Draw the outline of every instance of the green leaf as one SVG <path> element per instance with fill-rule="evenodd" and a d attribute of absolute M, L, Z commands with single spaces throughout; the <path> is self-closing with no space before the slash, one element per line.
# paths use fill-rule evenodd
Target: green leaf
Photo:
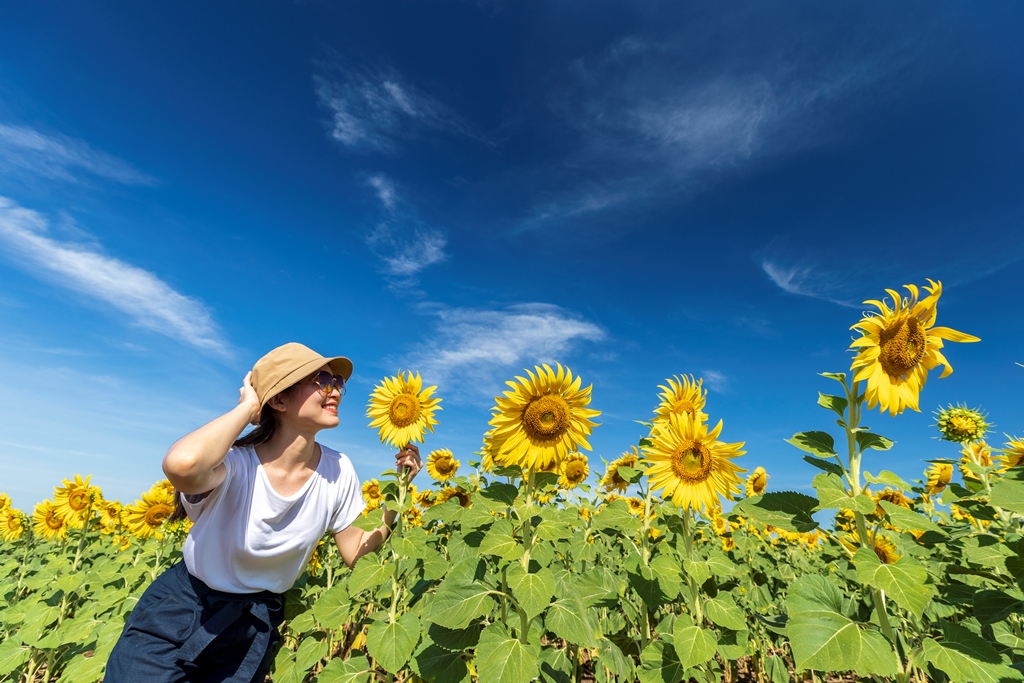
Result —
<path fill-rule="evenodd" d="M 545 627 L 568 643 L 589 648 L 597 646 L 598 639 L 601 635 L 594 610 L 586 608 L 577 596 L 569 596 L 558 600 L 550 605 L 544 619 Z"/>
<path fill-rule="evenodd" d="M 846 378 L 846 373 L 836 373 L 826 372 L 824 373 L 818 373 L 820 376 L 832 379 L 836 381 L 845 386 Z"/>
<path fill-rule="evenodd" d="M 773 654 L 766 659 L 765 668 L 771 683 L 790 683 L 790 678 L 787 665 L 785 661 L 782 657 Z"/>
<path fill-rule="evenodd" d="M 482 633 L 476 651 L 476 662 L 479 679 L 491 683 L 530 683 L 539 673 L 537 664 L 540 652 L 535 645 L 522 643 L 518 638 L 513 637 L 503 624 L 496 622 L 485 628 Z"/>
<path fill-rule="evenodd" d="M 411 664 L 417 675 L 431 683 L 462 683 L 470 680 L 469 671 L 464 658 L 461 653 L 448 651 L 425 639 L 424 643 L 414 653 Z"/>
<path fill-rule="evenodd" d="M 884 591 L 898 605 L 920 618 L 925 608 L 935 593 L 934 588 L 927 584 L 928 573 L 924 566 L 909 557 L 903 557 L 893 564 L 884 564 L 872 549 L 862 548 L 858 549 L 853 559 L 859 581 Z"/>
<path fill-rule="evenodd" d="M 522 542 L 515 538 L 513 525 L 508 520 L 500 520 L 493 524 L 489 531 L 484 536 L 479 549 L 481 553 L 495 555 L 502 559 L 510 561 L 522 557 L 524 551 Z"/>
<path fill-rule="evenodd" d="M 963 555 L 969 562 L 988 567 L 1003 567 L 1005 558 L 1014 554 L 1005 544 L 995 537 L 986 535 L 968 538 L 964 540 Z"/>
<path fill-rule="evenodd" d="M 540 668 L 539 683 L 573 683 L 573 664 L 569 660 L 566 649 L 562 649 L 551 647 L 541 648 L 539 664 Z"/>
<path fill-rule="evenodd" d="M 717 638 L 715 632 L 695 625 L 687 619 L 679 618 L 675 623 L 672 638 L 676 654 L 682 667 L 687 668 L 701 664 L 711 659 L 715 655 L 717 646 Z"/>
<path fill-rule="evenodd" d="M 339 583 L 319 596 L 313 604 L 312 613 L 321 626 L 331 629 L 340 628 L 347 620 L 352 608 L 352 602 L 343 584 Z"/>
<path fill-rule="evenodd" d="M 675 648 L 671 645 L 662 640 L 654 640 L 643 651 L 640 658 L 641 668 L 638 672 L 640 683 L 678 683 L 682 680 L 686 680 L 684 673 L 684 669 L 679 660 Z"/>
<path fill-rule="evenodd" d="M 894 441 L 880 435 L 865 431 L 860 431 L 856 433 L 856 441 L 862 453 L 865 449 L 873 449 L 881 451 L 889 450 L 894 445 Z"/>
<path fill-rule="evenodd" d="M 994 590 L 980 590 L 973 595 L 973 606 L 974 616 L 983 624 L 992 624 L 1002 621 L 1012 614 L 1024 613 L 1024 601 L 1013 597 L 1002 591 Z"/>
<path fill-rule="evenodd" d="M 433 642 L 439 646 L 450 651 L 459 652 L 475 647 L 479 640 L 481 627 L 475 624 L 463 629 L 449 629 L 433 622 L 428 628 L 428 635 Z"/>
<path fill-rule="evenodd" d="M 418 617 L 411 612 L 403 615 L 395 622 L 385 621 L 378 621 L 371 624 L 367 632 L 366 643 L 368 654 L 375 659 L 377 663 L 390 673 L 398 673 L 408 661 L 417 645 L 420 635 L 420 623 Z"/>
<path fill-rule="evenodd" d="M 841 476 L 844 474 L 844 468 L 837 463 L 812 456 L 808 455 L 803 456 L 803 460 L 813 466 L 826 472 Z"/>
<path fill-rule="evenodd" d="M 694 560 L 687 558 L 683 560 L 683 568 L 687 575 L 699 584 L 703 584 L 711 575 L 711 567 L 707 562 L 699 560 Z"/>
<path fill-rule="evenodd" d="M 816 490 L 819 503 L 816 508 L 817 510 L 846 508 L 851 510 L 854 506 L 852 498 L 847 490 L 841 477 L 834 474 L 821 473 L 815 476 L 812 481 L 812 485 Z M 874 509 L 874 503 L 871 508 Z"/>
<path fill-rule="evenodd" d="M 380 564 L 382 557 L 374 553 L 363 556 L 358 560 L 347 582 L 348 591 L 353 596 L 364 590 L 376 588 L 383 584 L 394 575 L 395 567 L 394 563 Z"/>
<path fill-rule="evenodd" d="M 630 513 L 627 504 L 621 500 L 616 500 L 602 509 L 593 519 L 594 526 L 600 530 L 608 530 L 622 533 L 628 536 L 636 535 L 640 531 L 641 524 L 639 520 Z"/>
<path fill-rule="evenodd" d="M 748 498 L 739 502 L 734 509 L 738 509 L 740 513 L 752 517 L 763 524 L 769 524 L 793 532 L 807 532 L 816 529 L 818 524 L 811 515 L 818 505 L 818 500 L 808 495 L 794 492 L 774 492 Z"/>
<path fill-rule="evenodd" d="M 745 630 L 747 626 L 743 613 L 737 605 L 729 593 L 720 593 L 717 597 L 707 601 L 705 605 L 705 613 L 712 622 L 719 626 L 736 631 Z"/>
<path fill-rule="evenodd" d="M 844 412 L 848 405 L 848 400 L 844 397 L 819 393 L 818 405 L 835 412 L 841 418 L 845 419 Z"/>
<path fill-rule="evenodd" d="M 708 555 L 707 562 L 711 571 L 716 577 L 725 578 L 733 576 L 737 570 L 737 565 L 720 551 L 716 549 L 711 551 Z"/>
<path fill-rule="evenodd" d="M 632 658 L 627 657 L 619 646 L 607 638 L 602 637 L 599 641 L 596 659 L 599 665 L 607 669 L 614 675 L 627 680 L 635 680 L 635 669 Z"/>
<path fill-rule="evenodd" d="M 933 531 L 945 535 L 945 530 L 937 524 L 926 517 L 920 514 L 884 500 L 880 500 L 879 504 L 886 513 L 890 522 L 895 526 L 907 530 Z"/>
<path fill-rule="evenodd" d="M 895 488 L 905 491 L 911 490 L 912 486 L 893 472 L 884 470 L 874 477 L 870 472 L 865 472 L 864 477 L 868 482 L 885 486 L 889 486 Z"/>
<path fill-rule="evenodd" d="M 317 683 L 365 683 L 370 680 L 371 669 L 367 657 L 357 654 L 346 659 L 336 658 L 331 660 L 315 679 Z"/>
<path fill-rule="evenodd" d="M 477 561 L 471 560 L 454 568 L 442 582 L 435 593 L 431 606 L 429 620 L 450 629 L 464 629 L 475 619 L 486 614 L 490 609 L 492 603 L 487 587 L 468 577 L 464 571 L 458 571 L 459 567 L 471 563 L 474 569 L 477 565 Z"/>
<path fill-rule="evenodd" d="M 0 677 L 5 676 L 9 674 L 18 668 L 28 660 L 31 654 L 30 648 L 22 647 L 15 638 L 9 638 L 0 643 Z"/>
<path fill-rule="evenodd" d="M 515 562 L 508 570 L 508 583 L 513 595 L 526 612 L 529 619 L 541 613 L 547 607 L 555 593 L 555 580 L 551 570 L 545 567 L 540 569 L 535 573 L 528 573 L 523 570 L 521 564 Z"/>
<path fill-rule="evenodd" d="M 617 471 L 618 475 L 623 479 L 631 484 L 639 481 L 643 477 L 644 471 L 640 469 L 624 466 L 620 466 Z"/>
<path fill-rule="evenodd" d="M 66 667 L 61 673 L 61 680 L 72 681 L 76 683 L 93 683 L 102 677 L 106 662 L 106 657 L 99 657 L 93 652 L 77 654 L 71 658 Z"/>
<path fill-rule="evenodd" d="M 724 659 L 737 660 L 749 654 L 749 631 L 745 628 L 741 630 L 732 630 L 724 627 L 719 635 L 717 649 L 719 653 Z"/>
<path fill-rule="evenodd" d="M 799 449 L 821 458 L 830 458 L 836 455 L 834 448 L 834 440 L 832 436 L 826 432 L 818 431 L 810 431 L 795 434 L 792 438 L 784 440 Z"/>
<path fill-rule="evenodd" d="M 324 658 L 328 656 L 327 643 L 312 636 L 308 636 L 303 639 L 298 648 L 295 655 L 295 665 L 302 671 L 308 671 L 317 663 Z"/>
<path fill-rule="evenodd" d="M 498 482 L 494 482 L 479 491 L 479 496 L 487 500 L 506 506 L 511 506 L 519 495 L 519 488 L 510 484 Z"/>
<path fill-rule="evenodd" d="M 948 676 L 951 683 L 1001 683 L 1008 681 L 1024 679 L 1020 672 L 1004 664 L 995 648 L 982 637 L 955 623 L 945 621 L 941 623 L 944 638 L 941 642 L 926 637 L 923 641 L 923 655 L 925 660 Z"/>
<path fill-rule="evenodd" d="M 1015 467 L 993 483 L 990 504 L 993 506 L 1024 515 L 1024 468 Z"/>

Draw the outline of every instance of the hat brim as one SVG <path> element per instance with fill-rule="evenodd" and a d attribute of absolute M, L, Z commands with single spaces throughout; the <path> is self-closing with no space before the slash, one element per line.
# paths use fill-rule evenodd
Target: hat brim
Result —
<path fill-rule="evenodd" d="M 353 371 L 353 363 L 346 357 L 334 357 L 332 358 L 318 358 L 312 359 L 294 369 L 279 380 L 264 396 L 260 406 L 260 415 L 268 402 L 275 396 L 281 393 L 311 374 L 318 369 L 326 365 L 332 370 L 333 374 L 340 375 L 345 378 L 346 382 L 350 379 Z"/>

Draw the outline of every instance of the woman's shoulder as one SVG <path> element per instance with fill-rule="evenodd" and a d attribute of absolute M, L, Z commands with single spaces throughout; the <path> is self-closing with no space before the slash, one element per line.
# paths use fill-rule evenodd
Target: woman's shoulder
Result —
<path fill-rule="evenodd" d="M 356 478 L 354 467 L 347 455 L 320 443 L 321 449 L 321 461 L 318 469 L 325 478 L 331 481 L 342 479 Z"/>

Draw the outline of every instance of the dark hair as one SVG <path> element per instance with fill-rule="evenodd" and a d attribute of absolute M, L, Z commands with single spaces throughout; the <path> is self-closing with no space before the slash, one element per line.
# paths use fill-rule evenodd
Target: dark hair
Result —
<path fill-rule="evenodd" d="M 271 438 L 276 428 L 277 423 L 274 416 L 274 411 L 269 406 L 265 406 L 261 414 L 260 420 L 257 426 L 249 432 L 239 437 L 232 445 L 237 447 L 262 444 Z M 171 522 L 185 519 L 187 514 L 182 502 L 182 494 L 175 489 L 174 498 L 175 509 L 166 521 Z"/>

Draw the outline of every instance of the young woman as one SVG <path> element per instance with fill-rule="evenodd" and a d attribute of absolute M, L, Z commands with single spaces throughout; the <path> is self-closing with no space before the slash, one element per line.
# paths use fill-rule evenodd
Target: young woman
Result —
<path fill-rule="evenodd" d="M 346 357 L 325 358 L 301 344 L 292 343 L 276 348 L 259 360 L 243 381 L 237 407 L 177 441 L 164 457 L 163 469 L 180 496 L 179 507 L 194 523 L 183 547 L 183 560 L 160 575 L 144 593 L 129 618 L 107 664 L 105 683 L 262 683 L 272 663 L 283 616 L 283 593 L 294 584 L 326 530 L 330 530 L 346 564 L 352 567 L 360 557 L 379 548 L 387 536 L 396 513 L 385 512 L 385 524 L 370 533 L 350 525 L 364 508 L 359 482 L 349 458 L 314 441 L 318 431 L 338 426 L 338 408 L 353 366 Z M 413 477 L 422 469 L 418 449 L 412 444 L 396 455 L 396 468 L 406 468 Z M 245 437 L 238 437 L 250 422 L 259 425 Z"/>

